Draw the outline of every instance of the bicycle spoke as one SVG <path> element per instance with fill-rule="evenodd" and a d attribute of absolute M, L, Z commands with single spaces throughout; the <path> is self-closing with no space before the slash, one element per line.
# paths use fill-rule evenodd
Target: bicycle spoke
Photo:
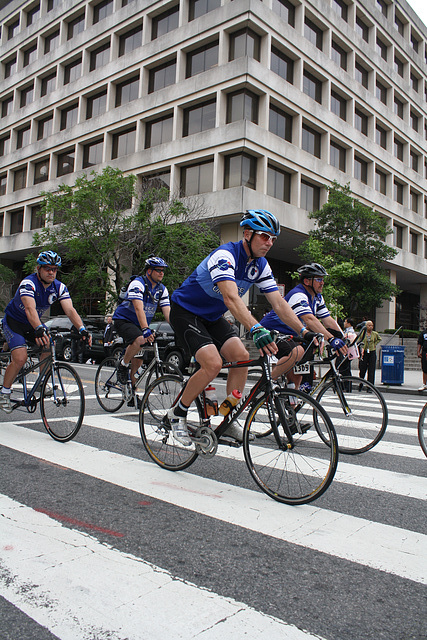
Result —
<path fill-rule="evenodd" d="M 69 441 L 76 435 L 80 428 L 84 417 L 85 401 L 83 388 L 80 378 L 74 369 L 65 363 L 54 363 L 53 368 L 46 376 L 41 392 L 41 402 L 40 406 L 42 419 L 45 427 L 50 436 L 56 440 L 63 442 Z"/>
<path fill-rule="evenodd" d="M 100 405 L 105 411 L 114 412 L 120 409 L 124 402 L 122 389 L 121 385 L 117 382 L 117 360 L 114 358 L 107 358 L 98 367 L 95 377 L 95 394 Z"/>
<path fill-rule="evenodd" d="M 425 404 L 420 414 L 418 424 L 418 437 L 420 445 L 425 455 L 427 456 L 427 404 Z"/>

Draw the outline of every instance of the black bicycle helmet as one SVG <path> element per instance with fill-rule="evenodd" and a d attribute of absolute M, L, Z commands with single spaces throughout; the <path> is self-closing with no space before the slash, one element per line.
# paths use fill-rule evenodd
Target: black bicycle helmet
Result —
<path fill-rule="evenodd" d="M 306 264 L 297 269 L 298 274 L 300 275 L 300 279 L 302 280 L 305 278 L 326 277 L 328 274 L 326 270 L 323 266 L 318 263 L 314 263 Z"/>
<path fill-rule="evenodd" d="M 264 210 L 248 210 L 243 216 L 239 226 L 243 227 L 247 226 L 256 231 L 261 231 L 277 237 L 280 233 L 280 225 L 275 216 L 268 211 Z"/>
<path fill-rule="evenodd" d="M 37 264 L 41 266 L 55 266 L 60 267 L 62 263 L 61 257 L 54 251 L 48 250 L 49 251 L 44 251 L 39 254 L 37 258 Z"/>

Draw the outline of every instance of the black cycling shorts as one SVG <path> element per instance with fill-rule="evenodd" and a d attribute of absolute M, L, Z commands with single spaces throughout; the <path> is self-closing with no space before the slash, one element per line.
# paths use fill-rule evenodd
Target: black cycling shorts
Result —
<path fill-rule="evenodd" d="M 113 322 L 115 330 L 119 336 L 123 338 L 123 342 L 126 347 L 133 343 L 137 338 L 143 336 L 143 333 L 141 328 L 132 322 L 122 319 L 118 319 Z"/>
<path fill-rule="evenodd" d="M 427 350 L 422 350 L 421 359 L 422 372 L 427 374 Z"/>
<path fill-rule="evenodd" d="M 213 343 L 219 351 L 228 339 L 233 337 L 237 337 L 236 330 L 224 317 L 220 317 L 217 321 L 211 322 L 193 314 L 172 301 L 170 313 L 170 322 L 176 334 L 178 342 L 188 351 L 194 356 L 200 348 Z"/>
<path fill-rule="evenodd" d="M 275 356 L 278 360 L 285 356 L 288 356 L 292 351 L 292 350 L 298 346 L 296 342 L 290 337 L 283 337 L 279 336 L 276 341 L 278 349 L 277 355 L 276 353 Z"/>

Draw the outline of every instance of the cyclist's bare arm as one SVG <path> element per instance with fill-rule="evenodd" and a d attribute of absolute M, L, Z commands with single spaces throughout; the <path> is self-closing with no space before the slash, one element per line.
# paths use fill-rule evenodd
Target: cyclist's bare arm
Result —
<path fill-rule="evenodd" d="M 328 328 L 336 330 L 341 331 L 340 327 L 332 317 L 327 317 L 322 319 L 322 322 L 318 319 L 312 314 L 305 314 L 300 316 L 308 328 L 312 331 L 323 334 L 327 340 L 334 337 L 333 334 L 328 331 Z M 344 356 L 347 352 L 347 347 L 345 346 L 338 350 Z"/>
<path fill-rule="evenodd" d="M 21 299 L 28 321 L 35 330 L 42 323 L 40 319 L 36 308 L 36 304 L 34 298 L 27 296 L 21 296 Z M 45 334 L 41 337 L 36 337 L 35 341 L 38 346 L 47 346 L 49 343 L 49 338 L 47 334 Z"/>
<path fill-rule="evenodd" d="M 163 314 L 166 321 L 167 322 L 169 322 L 170 310 L 170 306 L 164 306 L 166 307 L 161 307 L 161 310 Z"/>
<path fill-rule="evenodd" d="M 282 321 L 296 331 L 298 335 L 299 335 L 303 327 L 302 323 L 298 316 L 294 312 L 286 300 L 280 295 L 279 291 L 265 293 L 265 296 L 272 307 Z M 315 329 L 311 329 L 307 324 L 310 330 L 315 331 Z"/>
<path fill-rule="evenodd" d="M 136 300 L 132 300 L 135 311 L 141 329 L 148 327 L 148 323 L 146 317 L 144 309 L 144 304 L 142 300 Z M 150 335 L 147 339 L 144 339 L 144 341 L 153 342 L 154 340 L 154 335 Z"/>
<path fill-rule="evenodd" d="M 84 324 L 80 316 L 74 307 L 71 299 L 67 297 L 67 299 L 60 301 L 61 306 L 64 312 L 70 320 L 75 327 L 79 330 Z M 89 335 L 88 344 L 91 345 L 92 343 L 92 337 L 93 336 Z M 83 337 L 83 341 L 87 338 Z"/>

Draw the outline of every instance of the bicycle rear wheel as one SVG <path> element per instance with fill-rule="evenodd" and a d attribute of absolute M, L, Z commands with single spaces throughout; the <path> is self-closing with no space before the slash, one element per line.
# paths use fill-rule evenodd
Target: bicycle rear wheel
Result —
<path fill-rule="evenodd" d="M 95 392 L 98 402 L 103 409 L 108 412 L 115 412 L 119 410 L 124 403 L 122 387 L 117 381 L 117 359 L 110 357 L 102 361 L 97 370 L 95 377 Z"/>
<path fill-rule="evenodd" d="M 170 427 L 161 423 L 169 408 L 174 405 L 182 390 L 182 380 L 179 376 L 165 375 L 154 381 L 147 390 L 144 396 L 140 410 L 139 417 L 140 432 L 143 444 L 148 454 L 160 467 L 174 471 L 185 469 L 195 461 L 198 455 L 194 444 L 187 448 L 174 439 Z M 189 432 L 194 434 L 202 422 L 202 412 L 199 399 L 189 409 L 187 421 Z"/>
<path fill-rule="evenodd" d="M 273 412 L 281 443 L 278 445 L 273 428 L 269 431 L 267 427 L 271 424 L 266 398 L 261 399 L 254 405 L 247 418 L 244 430 L 243 446 L 246 463 L 253 478 L 259 487 L 272 498 L 280 502 L 293 505 L 309 503 L 323 494 L 332 482 L 338 462 L 338 447 L 336 435 L 331 420 L 325 411 L 314 398 L 300 391 L 283 389 L 277 392 L 270 407 Z M 284 427 L 285 423 L 293 434 L 293 446 L 289 445 L 289 440 Z M 322 438 L 314 426 L 315 422 L 322 425 Z M 250 437 L 261 432 L 267 435 L 259 439 Z M 295 405 L 293 398 L 297 401 Z"/>
<path fill-rule="evenodd" d="M 418 422 L 418 437 L 420 445 L 425 455 L 427 456 L 427 402 L 423 408 L 420 414 Z"/>
<path fill-rule="evenodd" d="M 78 433 L 83 420 L 85 408 L 85 399 L 82 383 L 76 371 L 68 364 L 54 362 L 51 368 L 46 375 L 41 390 L 40 409 L 44 426 L 51 437 L 60 442 L 66 442 L 70 440 Z"/>
<path fill-rule="evenodd" d="M 388 421 L 388 412 L 386 403 L 380 391 L 368 381 L 355 377 L 343 377 L 341 382 L 332 380 L 324 387 L 320 391 L 316 398 L 322 405 L 328 413 L 334 425 L 337 434 L 340 453 L 349 454 L 357 454 L 365 452 L 374 447 L 381 439 L 385 433 Z M 344 407 L 339 397 L 336 384 L 340 384 L 345 402 Z"/>

